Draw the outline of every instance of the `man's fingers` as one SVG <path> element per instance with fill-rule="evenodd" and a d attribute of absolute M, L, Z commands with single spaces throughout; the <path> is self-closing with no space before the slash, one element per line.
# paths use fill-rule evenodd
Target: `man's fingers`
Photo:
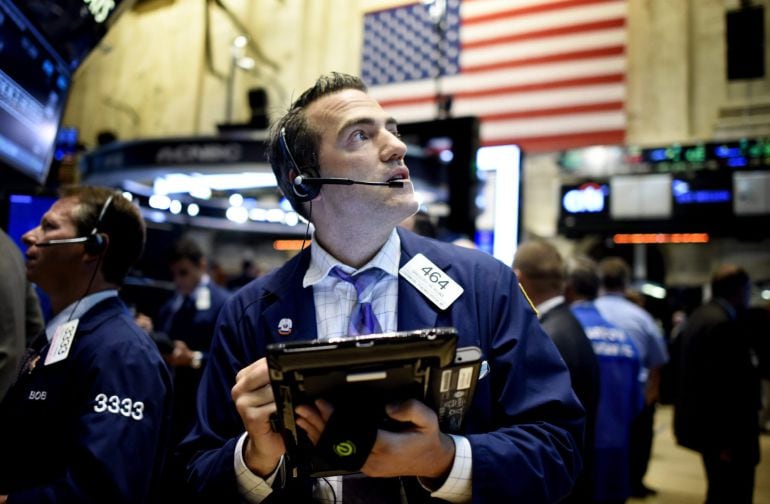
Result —
<path fill-rule="evenodd" d="M 314 402 L 319 411 L 324 422 L 328 422 L 334 410 L 333 406 L 328 402 L 323 399 L 318 399 Z"/>
<path fill-rule="evenodd" d="M 231 394 L 234 401 L 241 395 L 256 392 L 266 395 L 269 401 L 273 401 L 272 389 L 270 383 L 266 360 L 263 358 L 242 369 L 237 373 L 235 384 L 231 390 Z"/>
<path fill-rule="evenodd" d="M 418 427 L 426 427 L 437 422 L 437 418 L 435 413 L 423 403 L 414 399 L 411 399 L 406 401 L 398 403 L 391 403 L 386 406 L 386 412 L 390 418 L 403 422 L 410 422 Z"/>
<path fill-rule="evenodd" d="M 320 411 L 316 407 L 309 405 L 300 405 L 295 410 L 297 425 L 305 431 L 314 445 L 316 445 L 325 426 L 325 421 Z"/>

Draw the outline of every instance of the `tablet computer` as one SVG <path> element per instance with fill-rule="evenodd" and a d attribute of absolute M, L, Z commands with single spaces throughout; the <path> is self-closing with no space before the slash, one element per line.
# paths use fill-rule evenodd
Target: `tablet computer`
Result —
<path fill-rule="evenodd" d="M 277 410 L 273 418 L 273 428 L 282 434 L 287 448 L 286 455 L 295 471 L 313 476 L 324 476 L 358 472 L 376 438 L 377 429 L 397 430 L 405 428 L 385 415 L 385 406 L 390 403 L 415 398 L 439 411 L 438 401 L 442 395 L 449 397 L 446 388 L 451 382 L 443 372 L 453 368 L 456 356 L 457 333 L 453 327 L 443 327 L 349 337 L 270 344 L 267 348 L 267 359 Z M 334 411 L 317 446 L 313 447 L 303 430 L 296 425 L 294 410 L 300 404 L 313 404 L 316 399 L 324 399 L 333 405 Z M 474 363 L 466 362 L 466 367 Z"/>

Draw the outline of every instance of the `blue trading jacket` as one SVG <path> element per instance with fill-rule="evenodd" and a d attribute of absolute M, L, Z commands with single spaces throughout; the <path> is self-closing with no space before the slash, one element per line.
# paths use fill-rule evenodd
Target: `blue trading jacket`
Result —
<path fill-rule="evenodd" d="M 511 268 L 486 254 L 427 239 L 400 229 L 402 266 L 418 253 L 424 254 L 463 288 L 464 292 L 445 312 L 439 309 L 401 277 L 399 281 L 398 330 L 445 326 L 456 326 L 459 334 L 458 346 L 480 346 L 491 373 L 479 381 L 464 433 L 471 443 L 473 458 L 473 502 L 554 503 L 568 493 L 582 464 L 578 446 L 583 434 L 583 410 L 571 389 L 568 371 L 549 337 L 543 332 L 531 307 L 523 298 Z M 315 338 L 317 330 L 312 288 L 302 288 L 302 279 L 309 263 L 309 251 L 303 252 L 272 274 L 256 280 L 239 291 L 222 309 L 208 364 L 198 392 L 198 423 L 181 447 L 189 459 L 187 479 L 204 501 L 238 502 L 233 462 L 235 444 L 245 430 L 230 395 L 237 371 L 264 356 L 267 343 Z M 279 335 L 279 323 L 285 319 L 293 320 L 293 330 L 289 336 Z M 281 501 L 280 490 L 270 499 Z"/>
<path fill-rule="evenodd" d="M 0 405 L 0 495 L 9 493 L 9 504 L 69 502 L 128 503 L 152 502 L 166 450 L 172 389 L 170 375 L 154 343 L 134 322 L 124 304 L 115 296 L 97 304 L 81 318 L 69 355 L 65 360 L 45 366 L 45 351 L 31 372 L 23 372 Z"/>

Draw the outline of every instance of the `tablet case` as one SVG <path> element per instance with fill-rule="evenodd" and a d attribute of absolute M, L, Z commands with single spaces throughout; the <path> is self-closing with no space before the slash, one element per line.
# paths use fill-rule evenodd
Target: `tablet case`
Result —
<path fill-rule="evenodd" d="M 442 432 L 458 432 L 471 401 L 478 374 L 480 351 L 462 353 L 467 361 L 455 363 L 457 334 L 454 328 L 444 327 L 352 337 L 282 343 L 268 345 L 267 358 L 277 409 L 273 419 L 273 428 L 282 434 L 287 448 L 286 457 L 291 476 L 308 475 L 318 477 L 359 472 L 374 443 L 378 429 L 398 430 L 406 428 L 385 415 L 385 404 L 414 398 L 426 403 L 438 413 Z M 334 405 L 334 411 L 317 446 L 313 447 L 303 430 L 295 425 L 294 409 L 301 404 L 312 404 L 316 398 L 322 398 Z M 469 355 L 477 355 L 475 362 L 467 360 Z"/>

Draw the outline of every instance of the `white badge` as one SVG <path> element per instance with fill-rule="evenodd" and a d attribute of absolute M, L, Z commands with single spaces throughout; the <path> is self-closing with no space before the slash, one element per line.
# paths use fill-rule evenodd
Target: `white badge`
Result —
<path fill-rule="evenodd" d="M 464 289 L 426 257 L 422 254 L 417 254 L 406 264 L 399 271 L 400 275 L 403 277 L 443 311 L 447 308 L 463 293 Z"/>
<path fill-rule="evenodd" d="M 51 341 L 49 349 L 43 365 L 49 365 L 66 359 L 70 351 L 78 325 L 80 319 L 74 319 L 58 326 Z"/>
<path fill-rule="evenodd" d="M 206 286 L 200 286 L 196 291 L 196 309 L 200 311 L 204 311 L 209 309 L 211 305 L 211 298 L 210 289 Z"/>

